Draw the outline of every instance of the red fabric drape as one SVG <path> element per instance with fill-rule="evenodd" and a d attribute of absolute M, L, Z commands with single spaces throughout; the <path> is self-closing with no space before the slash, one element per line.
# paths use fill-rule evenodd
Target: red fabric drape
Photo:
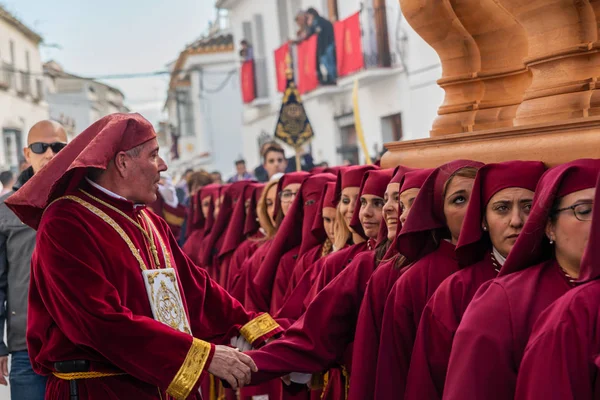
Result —
<path fill-rule="evenodd" d="M 290 48 L 289 43 L 286 43 L 274 51 L 275 66 L 276 70 L 277 80 L 277 87 L 279 92 L 285 92 L 287 82 L 286 73 L 287 66 L 286 59 L 290 52 Z"/>
<path fill-rule="evenodd" d="M 298 45 L 298 88 L 301 94 L 307 93 L 317 88 L 318 84 L 317 67 L 317 35 L 312 35 L 311 37 Z"/>
<path fill-rule="evenodd" d="M 244 103 L 249 103 L 256 99 L 255 81 L 254 62 L 253 60 L 248 60 L 243 63 L 241 69 L 242 98 Z"/>
<path fill-rule="evenodd" d="M 362 46 L 360 19 L 360 14 L 357 12 L 351 16 L 334 24 L 334 30 L 337 60 L 337 69 L 339 77 L 347 76 L 364 68 L 364 58 Z"/>

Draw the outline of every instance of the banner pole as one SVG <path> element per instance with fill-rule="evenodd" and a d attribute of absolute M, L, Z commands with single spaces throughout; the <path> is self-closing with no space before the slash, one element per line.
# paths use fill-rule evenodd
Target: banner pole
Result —
<path fill-rule="evenodd" d="M 300 147 L 298 147 L 294 150 L 296 150 L 295 158 L 296 162 L 296 170 L 297 172 L 301 172 L 302 170 L 300 152 Z"/>

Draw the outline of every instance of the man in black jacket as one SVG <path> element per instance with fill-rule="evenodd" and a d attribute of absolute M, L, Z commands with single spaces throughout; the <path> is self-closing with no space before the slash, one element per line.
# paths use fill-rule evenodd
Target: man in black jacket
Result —
<path fill-rule="evenodd" d="M 319 77 L 319 81 L 323 84 L 336 84 L 337 75 L 335 40 L 333 24 L 328 20 L 320 16 L 318 12 L 313 8 L 309 8 L 306 13 L 307 17 L 307 22 L 309 26 L 308 31 L 308 38 L 313 34 L 318 34 L 317 43 L 317 72 Z"/>
<path fill-rule="evenodd" d="M 46 378 L 36 374 L 32 369 L 27 350 L 26 338 L 27 316 L 27 304 L 31 256 L 35 245 L 36 233 L 33 229 L 23 224 L 5 204 L 5 200 L 28 181 L 31 177 L 45 166 L 67 143 L 67 135 L 63 127 L 57 122 L 45 120 L 34 125 L 29 132 L 27 141 L 28 145 L 24 150 L 25 159 L 32 165 L 23 171 L 10 192 L 0 198 L 0 329 L 3 333 L 5 321 L 7 328 L 7 344 L 0 340 L 0 384 L 7 385 L 6 376 L 9 376 L 12 399 L 25 400 L 44 400 Z M 12 355 L 10 376 L 8 370 L 8 354 Z"/>

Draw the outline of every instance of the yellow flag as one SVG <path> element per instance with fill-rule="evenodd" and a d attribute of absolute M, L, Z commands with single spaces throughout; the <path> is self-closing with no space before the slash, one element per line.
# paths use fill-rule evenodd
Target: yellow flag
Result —
<path fill-rule="evenodd" d="M 358 79 L 356 79 L 354 84 L 353 93 L 353 110 L 355 122 L 355 127 L 357 135 L 359 141 L 365 157 L 366 164 L 372 164 L 372 160 L 371 160 L 365 139 L 360 117 L 359 111 L 358 92 L 359 86 Z"/>

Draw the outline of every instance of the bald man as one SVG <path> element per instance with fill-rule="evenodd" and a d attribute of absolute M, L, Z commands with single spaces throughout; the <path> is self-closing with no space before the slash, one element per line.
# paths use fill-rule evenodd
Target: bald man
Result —
<path fill-rule="evenodd" d="M 31 256 L 35 245 L 36 233 L 33 229 L 23 224 L 5 204 L 5 199 L 22 186 L 36 173 L 46 166 L 58 152 L 67 145 L 67 137 L 65 129 L 55 121 L 44 120 L 37 123 L 30 129 L 24 154 L 26 160 L 31 166 L 22 172 L 11 192 L 0 197 L 0 332 L 4 331 L 5 321 L 7 326 L 7 344 L 0 340 L 0 384 L 7 385 L 6 376 L 10 379 L 11 399 L 28 400 L 44 400 L 46 378 L 36 374 L 32 369 L 27 350 L 26 340 L 27 306 Z M 11 354 L 11 368 L 9 377 L 8 358 Z"/>

